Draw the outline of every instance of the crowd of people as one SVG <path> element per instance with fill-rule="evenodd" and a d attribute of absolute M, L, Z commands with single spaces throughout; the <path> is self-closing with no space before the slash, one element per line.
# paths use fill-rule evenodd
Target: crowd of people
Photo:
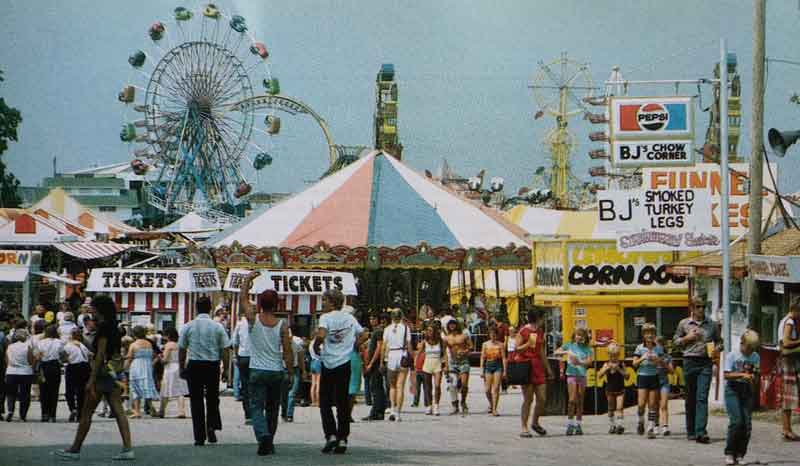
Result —
<path fill-rule="evenodd" d="M 500 393 L 513 384 L 521 389 L 520 438 L 548 435 L 542 423 L 548 383 L 555 379 L 558 365 L 551 365 L 545 348 L 544 313 L 538 309 L 528 310 L 524 324 L 517 329 L 495 316 L 485 316 L 487 338 L 478 347 L 455 307 L 438 312 L 428 307 L 413 326 L 397 307 L 385 313 L 369 315 L 369 324 L 363 328 L 337 289 L 325 292 L 316 332 L 307 339 L 294 334 L 295 329 L 277 316 L 278 294 L 271 290 L 260 293 L 254 306 L 246 297 L 240 300 L 241 319 L 230 332 L 223 313 L 213 316 L 210 298 L 197 299 L 197 317 L 182 328 L 156 333 L 149 327 L 120 325 L 114 301 L 102 294 L 82 305 L 77 316 L 68 310 L 54 315 L 39 306 L 30 320 L 15 318 L 9 330 L 0 334 L 2 380 L 0 410 L 6 421 L 27 420 L 32 388 L 37 388 L 42 422 L 57 422 L 59 389 L 64 372 L 69 422 L 79 422 L 72 446 L 55 454 L 66 460 L 77 460 L 100 403 L 104 405 L 99 415 L 116 418 L 124 447 L 115 460 L 134 459 L 128 420 L 145 416 L 166 417 L 169 401 L 177 400 L 177 418 L 186 418 L 185 397 L 189 396 L 195 446 L 218 442 L 216 433 L 223 428 L 219 405 L 219 386 L 228 350 L 235 356 L 233 381 L 246 424 L 252 425 L 260 456 L 274 454 L 279 414 L 285 422 L 292 422 L 297 401 L 319 408 L 324 438 L 323 453 L 346 453 L 355 400 L 363 385 L 369 414 L 361 420 L 402 422 L 408 384 L 414 397 L 411 406 L 425 405 L 425 415 L 439 416 L 443 386 L 450 396 L 450 415 L 469 415 L 470 355 L 479 354 L 478 365 L 488 405 L 487 416 L 499 416 Z M 583 435 L 582 418 L 588 368 L 600 367 L 596 377 L 605 379 L 610 434 L 623 434 L 626 366 L 636 371 L 637 434 L 652 438 L 671 435 L 667 402 L 672 391 L 668 381 L 674 369 L 669 346 L 681 349 L 686 391 L 686 437 L 691 441 L 707 445 L 708 399 L 713 364 L 717 360 L 722 343 L 718 327 L 705 314 L 703 301 L 691 302 L 691 315 L 679 322 L 670 346 L 648 322 L 641 327 L 642 340 L 629 360 L 623 359 L 623 348 L 614 341 L 607 345 L 608 360 L 595 367 L 591 338 L 585 328 L 576 328 L 566 342 L 556 347 L 553 355 L 561 359 L 568 393 L 566 436 Z M 726 464 L 736 464 L 746 455 L 751 429 L 754 379 L 759 375 L 759 335 L 750 329 L 724 361 L 725 402 L 730 420 L 725 451 Z M 783 439 L 798 440 L 791 427 L 791 410 L 796 407 L 800 313 L 800 300 L 794 300 L 779 329 L 783 356 Z M 247 297 L 256 271 L 243 282 L 241 296 Z"/>

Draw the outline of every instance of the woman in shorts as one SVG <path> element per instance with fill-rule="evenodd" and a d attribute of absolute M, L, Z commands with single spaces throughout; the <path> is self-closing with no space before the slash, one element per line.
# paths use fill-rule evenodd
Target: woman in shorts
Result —
<path fill-rule="evenodd" d="M 489 339 L 483 343 L 481 353 L 480 362 L 481 376 L 484 380 L 487 399 L 489 403 L 488 415 L 499 416 L 497 411 L 501 381 L 506 376 L 507 362 L 505 350 L 505 345 L 503 341 L 498 340 L 498 332 L 496 327 L 490 326 L 488 330 Z"/>
<path fill-rule="evenodd" d="M 636 349 L 634 353 L 633 366 L 637 371 L 638 423 L 637 432 L 640 436 L 645 434 L 644 418 L 645 408 L 649 409 L 648 414 L 647 437 L 651 439 L 656 437 L 655 426 L 658 414 L 658 399 L 660 388 L 658 373 L 658 367 L 661 363 L 663 356 L 663 349 L 656 344 L 656 327 L 651 323 L 645 323 L 641 329 L 643 341 Z"/>

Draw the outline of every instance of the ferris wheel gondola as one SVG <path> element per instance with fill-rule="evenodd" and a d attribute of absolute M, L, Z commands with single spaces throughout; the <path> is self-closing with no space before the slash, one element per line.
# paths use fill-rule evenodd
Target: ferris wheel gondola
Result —
<path fill-rule="evenodd" d="M 264 153 L 270 158 L 267 164 L 262 156 L 258 171 L 271 163 L 270 140 L 280 130 L 280 118 L 271 114 L 266 115 L 264 125 L 258 124 L 254 106 L 240 104 L 260 94 L 279 90 L 278 80 L 270 73 L 268 48 L 264 43 L 256 40 L 243 16 L 227 14 L 214 4 L 208 4 L 196 10 L 182 7 L 174 8 L 171 20 L 156 20 L 147 29 L 148 46 L 133 51 L 128 58 L 133 75 L 119 93 L 118 100 L 125 105 L 125 117 L 119 138 L 130 145 L 134 173 L 145 176 L 148 201 L 160 210 L 178 213 L 201 212 L 235 205 L 253 189 L 244 174 L 255 168 L 255 160 Z M 258 91 L 254 83 L 265 82 L 265 91 Z"/>

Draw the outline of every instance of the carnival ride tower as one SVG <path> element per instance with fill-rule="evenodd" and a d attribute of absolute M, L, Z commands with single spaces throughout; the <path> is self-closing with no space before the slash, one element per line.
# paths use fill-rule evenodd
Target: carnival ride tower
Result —
<path fill-rule="evenodd" d="M 398 103 L 398 87 L 395 78 L 394 64 L 383 64 L 376 78 L 376 107 L 374 117 L 374 148 L 386 152 L 401 160 L 403 146 L 399 141 L 397 121 Z"/>
<path fill-rule="evenodd" d="M 540 109 L 535 115 L 536 120 L 548 114 L 555 119 L 556 126 L 548 132 L 543 142 L 548 146 L 551 157 L 549 172 L 549 186 L 557 208 L 573 208 L 579 205 L 581 188 L 575 189 L 580 182 L 572 174 L 570 166 L 570 156 L 575 145 L 574 139 L 567 129 L 569 119 L 574 116 L 586 113 L 585 99 L 593 97 L 594 88 L 588 65 L 569 59 L 566 53 L 562 53 L 561 57 L 548 63 L 539 61 L 539 69 L 530 87 L 533 91 L 534 98 Z"/>

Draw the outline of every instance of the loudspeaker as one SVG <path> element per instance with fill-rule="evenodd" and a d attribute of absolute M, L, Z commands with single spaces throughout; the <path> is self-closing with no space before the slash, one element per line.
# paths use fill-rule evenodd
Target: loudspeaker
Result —
<path fill-rule="evenodd" d="M 772 127 L 768 132 L 768 141 L 771 147 L 779 157 L 785 156 L 787 149 L 800 138 L 800 130 L 782 132 Z"/>

